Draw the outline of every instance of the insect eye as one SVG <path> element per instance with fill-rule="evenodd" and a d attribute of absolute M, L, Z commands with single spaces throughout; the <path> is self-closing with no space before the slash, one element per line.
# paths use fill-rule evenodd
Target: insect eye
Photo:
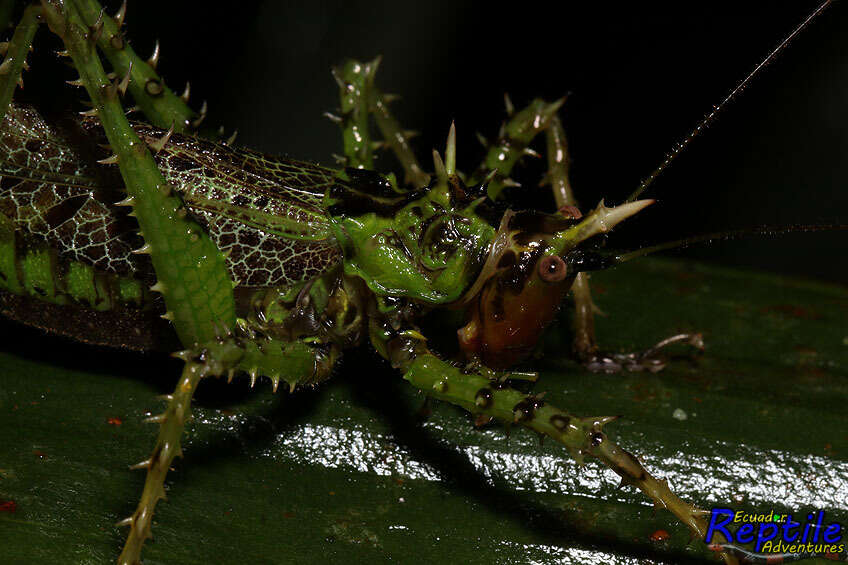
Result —
<path fill-rule="evenodd" d="M 538 265 L 539 276 L 543 281 L 551 283 L 562 281 L 567 276 L 567 267 L 563 259 L 555 255 L 551 255 L 541 259 Z"/>

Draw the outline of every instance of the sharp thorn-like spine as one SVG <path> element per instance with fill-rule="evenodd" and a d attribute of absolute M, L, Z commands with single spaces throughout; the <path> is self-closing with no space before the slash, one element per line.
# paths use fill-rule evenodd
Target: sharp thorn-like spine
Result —
<path fill-rule="evenodd" d="M 508 93 L 504 93 L 504 103 L 507 116 L 511 117 L 514 113 L 515 109 L 510 97 Z"/>
<path fill-rule="evenodd" d="M 198 128 L 202 123 L 205 119 L 207 114 L 208 109 L 207 102 L 204 100 L 198 113 L 198 117 L 194 120 L 191 123 L 192 128 Z"/>
<path fill-rule="evenodd" d="M 158 154 L 166 145 L 175 131 L 175 125 L 173 122 L 169 129 L 163 136 L 158 139 L 152 141 L 148 141 L 147 143 L 149 147 L 154 154 Z"/>
<path fill-rule="evenodd" d="M 155 70 L 158 64 L 160 55 L 160 44 L 157 38 L 154 48 L 153 52 L 150 57 L 147 61 L 148 65 Z"/>
<path fill-rule="evenodd" d="M 134 254 L 150 254 L 151 247 L 149 243 L 145 242 L 140 248 L 130 251 Z M 153 290 L 153 287 L 151 287 L 151 290 Z"/>
<path fill-rule="evenodd" d="M 238 134 L 238 130 L 234 130 L 234 132 L 227 139 L 223 144 L 229 146 L 233 144 L 236 139 Z"/>
<path fill-rule="evenodd" d="M 103 31 L 104 27 L 103 17 L 104 15 L 105 9 L 101 8 L 100 12 L 97 19 L 94 24 L 89 27 L 89 33 L 87 39 L 94 45 L 99 39 Z"/>
<path fill-rule="evenodd" d="M 99 164 L 105 165 L 118 164 L 119 159 L 117 154 L 115 154 L 103 159 L 97 160 L 98 165 Z"/>
<path fill-rule="evenodd" d="M 132 526 L 133 522 L 133 517 L 131 516 L 118 521 L 115 525 L 117 527 L 125 527 Z"/>
<path fill-rule="evenodd" d="M 135 464 L 134 464 L 129 467 L 131 470 L 148 469 L 152 462 L 151 459 L 147 459 Z"/>
<path fill-rule="evenodd" d="M 190 82 L 188 81 L 187 80 L 185 88 L 183 92 L 180 96 L 180 97 L 184 102 L 188 103 L 189 101 L 191 89 Z"/>
<path fill-rule="evenodd" d="M 127 0 L 123 0 L 122 4 L 118 10 L 113 17 L 119 28 L 123 25 L 125 18 L 127 10 Z"/>
<path fill-rule="evenodd" d="M 153 292 L 163 293 L 165 289 L 164 285 L 160 282 L 162 281 L 157 281 L 157 282 L 149 288 Z"/>
<path fill-rule="evenodd" d="M 184 361 L 189 361 L 192 356 L 192 350 L 180 350 L 182 351 L 173 352 L 170 356 Z"/>
<path fill-rule="evenodd" d="M 96 108 L 92 108 L 92 109 L 84 111 L 79 112 L 79 116 L 80 115 L 84 117 L 96 117 L 98 113 Z"/>
<path fill-rule="evenodd" d="M 445 170 L 448 176 L 456 173 L 456 129 L 455 124 L 453 121 L 450 127 L 446 145 L 445 158 Z"/>
<path fill-rule="evenodd" d="M 127 71 L 125 75 L 117 85 L 118 92 L 123 96 L 125 95 L 131 78 L 132 68 L 133 63 L 131 59 Z"/>
<path fill-rule="evenodd" d="M 324 112 L 323 116 L 330 120 L 331 121 L 337 124 L 341 124 L 343 120 L 342 119 L 341 117 L 337 115 L 330 112 Z"/>
<path fill-rule="evenodd" d="M 446 182 L 447 178 L 447 174 L 446 170 L 445 165 L 440 155 L 437 150 L 433 149 L 432 153 L 433 157 L 434 168 L 437 178 L 441 181 Z"/>

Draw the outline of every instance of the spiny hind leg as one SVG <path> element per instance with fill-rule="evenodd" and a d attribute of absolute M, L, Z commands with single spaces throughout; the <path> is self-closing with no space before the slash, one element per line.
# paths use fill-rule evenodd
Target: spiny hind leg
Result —
<path fill-rule="evenodd" d="M 663 349 L 672 344 L 685 343 L 699 350 L 703 350 L 703 340 L 701 334 L 680 334 L 666 338 L 645 351 L 629 353 L 605 353 L 600 351 L 596 338 L 594 319 L 597 309 L 592 299 L 588 273 L 578 273 L 572 287 L 572 294 L 575 305 L 573 323 L 574 340 L 573 348 L 576 355 L 586 368 L 594 372 L 615 373 L 623 370 L 656 372 L 664 368 L 667 362 L 660 354 Z M 550 120 L 546 133 L 548 172 L 545 179 L 551 187 L 558 211 L 562 215 L 573 218 L 580 218 L 581 214 L 569 180 L 569 159 L 567 139 L 561 122 L 558 116 L 553 116 Z"/>

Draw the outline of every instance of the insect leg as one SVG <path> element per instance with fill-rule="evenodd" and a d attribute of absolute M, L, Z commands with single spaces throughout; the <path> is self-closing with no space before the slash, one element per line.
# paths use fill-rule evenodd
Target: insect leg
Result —
<path fill-rule="evenodd" d="M 118 79 L 129 75 L 128 89 L 137 105 L 152 125 L 166 130 L 173 126 L 175 131 L 182 132 L 198 127 L 205 116 L 205 104 L 200 113 L 194 111 L 187 105 L 188 97 L 188 86 L 183 96 L 178 96 L 166 86 L 163 79 L 156 71 L 159 55 L 158 42 L 151 59 L 145 60 L 138 56 L 124 38 L 121 29 L 125 19 L 127 5 L 125 1 L 115 16 L 110 16 L 105 13 L 97 0 L 77 0 L 75 4 L 83 21 L 96 30 L 96 44 L 109 61 Z"/>
<path fill-rule="evenodd" d="M 511 112 L 511 104 L 508 105 L 509 120 L 502 125 L 496 141 L 487 147 L 486 156 L 471 177 L 468 184 L 474 184 L 484 181 L 492 171 L 497 171 L 488 186 L 488 193 L 491 198 L 496 198 L 506 186 L 517 186 L 516 182 L 509 178 L 513 168 L 521 157 L 536 154 L 528 147 L 533 138 L 548 127 L 550 121 L 564 102 L 564 98 L 549 104 L 540 99 L 535 99 L 524 109 L 516 113 Z"/>
<path fill-rule="evenodd" d="M 426 186 L 430 180 L 430 175 L 421 168 L 410 145 L 410 138 L 414 133 L 402 129 L 399 123 L 388 108 L 390 97 L 383 94 L 375 88 L 372 91 L 372 98 L 370 108 L 373 113 L 378 127 L 386 145 L 390 148 L 404 169 L 405 175 L 405 183 L 416 188 L 420 188 Z"/>
<path fill-rule="evenodd" d="M 653 477 L 636 458 L 607 437 L 602 428 L 617 417 L 577 417 L 544 402 L 540 395 L 526 394 L 503 386 L 503 379 L 493 379 L 478 373 L 466 373 L 429 352 L 416 332 L 402 332 L 388 342 L 385 349 L 393 365 L 404 371 L 404 379 L 430 396 L 459 406 L 474 414 L 498 419 L 510 423 L 519 424 L 551 438 L 561 444 L 579 461 L 586 455 L 598 458 L 622 478 L 622 484 L 636 486 L 652 499 L 657 507 L 669 510 L 699 538 L 703 539 L 707 531 L 706 513 L 681 499 L 670 490 L 667 481 Z M 737 563 L 734 556 L 724 553 L 726 563 Z"/>
<path fill-rule="evenodd" d="M 10 42 L 4 46 L 5 50 L 5 56 L 0 67 L 0 123 L 4 118 L 13 96 L 14 91 L 18 85 L 23 86 L 22 72 L 27 66 L 25 59 L 28 53 L 38 26 L 41 12 L 41 8 L 32 4 L 26 8 L 20 21 L 17 26 Z"/>
<path fill-rule="evenodd" d="M 373 169 L 373 159 L 369 123 L 369 104 L 374 77 L 379 63 L 379 58 L 367 63 L 351 60 L 346 61 L 339 67 L 333 67 L 332 73 L 340 89 L 340 103 L 341 117 L 337 120 L 343 132 L 344 154 L 344 165 L 348 167 Z"/>
<path fill-rule="evenodd" d="M 569 157 L 567 139 L 559 116 L 553 115 L 546 131 L 546 140 L 548 164 L 548 171 L 545 179 L 552 189 L 557 208 L 562 215 L 581 216 L 569 179 Z M 592 300 L 588 273 L 578 273 L 571 289 L 575 305 L 573 326 L 574 330 L 574 350 L 581 360 L 593 357 L 597 352 L 594 323 L 595 306 Z"/>
<path fill-rule="evenodd" d="M 213 366 L 202 355 L 188 352 L 188 358 L 181 377 L 173 394 L 167 396 L 168 405 L 163 413 L 149 418 L 148 422 L 161 424 L 155 447 L 150 458 L 135 465 L 131 468 L 147 469 L 144 488 L 139 504 L 132 516 L 118 523 L 131 528 L 118 562 L 122 565 L 134 565 L 140 561 L 142 547 L 146 539 L 152 536 L 151 525 L 155 507 L 158 501 L 165 498 L 164 481 L 169 468 L 176 455 L 182 455 L 181 438 L 186 421 L 190 416 L 191 399 L 202 377 L 211 374 Z"/>
<path fill-rule="evenodd" d="M 700 334 L 681 334 L 665 339 L 646 351 L 639 353 L 615 354 L 600 354 L 595 334 L 594 316 L 597 309 L 592 300 L 588 273 L 578 273 L 571 289 L 575 306 L 573 325 L 574 333 L 573 349 L 578 358 L 588 369 L 598 372 L 617 372 L 623 369 L 634 371 L 648 370 L 653 371 L 661 370 L 665 366 L 665 362 L 656 356 L 661 349 L 673 343 L 685 342 L 698 349 L 704 348 Z M 545 180 L 551 186 L 559 214 L 578 219 L 581 215 L 568 177 L 569 169 L 569 160 L 567 139 L 559 117 L 555 115 L 550 119 L 546 134 L 548 169 Z"/>

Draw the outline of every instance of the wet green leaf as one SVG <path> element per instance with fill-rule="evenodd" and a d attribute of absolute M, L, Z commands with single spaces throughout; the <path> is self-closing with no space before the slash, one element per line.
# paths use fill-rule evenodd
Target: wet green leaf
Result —
<path fill-rule="evenodd" d="M 433 406 L 431 418 L 421 423 L 422 399 L 369 352 L 349 355 L 333 381 L 315 391 L 273 395 L 267 383 L 250 393 L 245 384 L 203 383 L 184 458 L 169 476 L 168 500 L 160 505 L 144 563 L 311 563 L 388 562 L 573 563 L 716 562 L 700 541 L 690 542 L 686 530 L 632 489 L 616 490 L 617 477 L 594 461 L 580 469 L 558 446 L 517 428 L 507 436 L 499 425 L 475 430 L 469 416 L 449 406 Z M 704 331 L 707 352 L 693 361 L 684 348 L 665 371 L 655 374 L 594 375 L 559 357 L 569 344 L 563 331 L 550 336 L 537 391 L 547 391 L 546 400 L 585 415 L 624 415 L 607 428 L 657 475 L 667 477 L 675 491 L 704 508 L 724 504 L 739 509 L 801 513 L 810 508 L 825 509 L 828 521 L 848 522 L 848 289 L 669 260 L 647 260 L 593 277 L 597 305 L 609 315 L 597 321 L 602 344 L 613 350 L 642 349 L 675 332 Z M 8 324 L 11 333 L 0 354 L 0 563 L 110 563 L 117 557 L 124 533 L 112 525 L 133 511 L 144 474 L 127 470 L 127 465 L 147 457 L 156 430 L 141 419 L 161 406 L 154 396 L 169 392 L 180 366 L 172 360 L 106 351 L 68 343 Z M 668 541 L 650 539 L 660 529 L 670 533 Z"/>

